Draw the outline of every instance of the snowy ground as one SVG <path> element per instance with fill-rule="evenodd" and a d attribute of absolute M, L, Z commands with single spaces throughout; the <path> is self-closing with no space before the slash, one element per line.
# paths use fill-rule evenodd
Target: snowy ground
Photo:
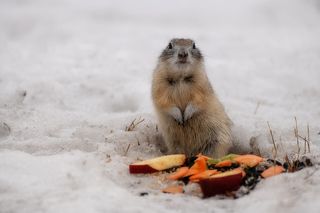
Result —
<path fill-rule="evenodd" d="M 210 212 L 319 212 L 320 174 L 317 166 L 292 174 L 285 174 L 261 182 L 251 194 L 236 200 L 212 198 L 204 200 L 191 194 L 174 196 L 160 193 L 162 183 L 157 176 L 133 176 L 128 174 L 128 165 L 136 160 L 162 155 L 155 144 L 156 124 L 150 97 L 151 74 L 159 54 L 171 37 L 193 37 L 205 56 L 208 75 L 228 113 L 235 123 L 235 136 L 243 143 L 247 144 L 250 137 L 257 136 L 261 152 L 270 153 L 270 143 L 267 139 L 267 121 L 269 121 L 278 141 L 282 140 L 283 149 L 290 153 L 296 150 L 295 139 L 293 135 L 294 117 L 298 119 L 300 134 L 306 136 L 306 125 L 310 124 L 311 152 L 319 163 L 320 132 L 320 3 L 316 0 L 206 1 L 133 1 L 25 0 L 0 0 L 0 212 Z M 134 118 L 146 119 L 133 131 L 124 131 Z M 149 192 L 148 196 L 139 196 L 139 192 Z"/>

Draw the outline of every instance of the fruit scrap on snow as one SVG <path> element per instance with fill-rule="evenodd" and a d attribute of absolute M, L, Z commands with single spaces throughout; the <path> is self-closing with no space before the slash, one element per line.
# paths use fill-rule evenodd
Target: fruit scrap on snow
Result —
<path fill-rule="evenodd" d="M 286 165 L 272 160 L 263 158 L 259 156 L 249 154 L 245 155 L 241 155 L 229 154 L 217 160 L 201 154 L 191 158 L 187 158 L 184 154 L 176 154 L 174 155 L 168 155 L 155 158 L 134 163 L 129 165 L 129 172 L 132 174 L 136 174 L 143 173 L 143 174 L 159 172 L 163 171 L 168 172 L 176 168 L 175 172 L 171 172 L 167 177 L 167 181 L 178 181 L 179 184 L 176 183 L 164 188 L 161 192 L 175 194 L 184 192 L 184 186 L 180 184 L 198 183 L 200 187 L 204 198 L 214 196 L 219 194 L 230 195 L 235 195 L 231 192 L 238 190 L 241 186 L 245 187 L 251 191 L 262 178 L 268 178 L 286 172 L 291 172 Z M 307 166 L 312 166 L 312 162 L 304 165 Z"/>

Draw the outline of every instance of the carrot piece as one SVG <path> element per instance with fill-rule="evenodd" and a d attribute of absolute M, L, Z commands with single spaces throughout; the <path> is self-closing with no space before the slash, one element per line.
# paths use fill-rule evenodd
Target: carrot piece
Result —
<path fill-rule="evenodd" d="M 187 177 L 192 176 L 196 174 L 200 173 L 202 172 L 198 172 L 200 171 L 196 169 L 192 169 L 190 168 L 184 176 L 185 177 Z"/>
<path fill-rule="evenodd" d="M 187 173 L 189 170 L 189 168 L 187 167 L 182 167 L 180 168 L 174 173 L 169 176 L 168 175 L 168 179 L 173 180 L 177 180 L 184 177 Z"/>
<path fill-rule="evenodd" d="M 262 160 L 263 162 L 263 158 L 259 157 L 260 156 L 253 155 L 247 154 L 249 155 L 242 155 L 235 158 L 234 159 L 237 163 L 250 167 L 254 167 L 260 163 Z"/>
<path fill-rule="evenodd" d="M 216 164 L 215 167 L 219 167 L 217 168 L 224 167 L 230 167 L 232 165 L 232 161 L 230 160 L 225 160 L 223 161 L 222 161 Z"/>
<path fill-rule="evenodd" d="M 262 177 L 265 178 L 266 178 L 277 175 L 283 172 L 284 171 L 286 170 L 281 166 L 275 165 L 277 166 L 272 166 L 267 169 L 263 172 L 261 174 Z"/>
<path fill-rule="evenodd" d="M 195 164 L 189 169 L 196 169 L 200 171 L 205 171 L 207 169 L 206 158 L 202 156 L 200 157 L 199 157 L 195 160 Z"/>
<path fill-rule="evenodd" d="M 194 164 L 188 171 L 185 175 L 185 177 L 200 173 L 201 172 L 205 171 L 207 168 L 206 160 L 205 157 L 201 156 L 196 159 Z"/>
<path fill-rule="evenodd" d="M 175 186 L 169 186 L 163 189 L 162 192 L 165 193 L 169 193 L 174 194 L 183 193 L 184 191 L 183 186 L 179 185 Z"/>
<path fill-rule="evenodd" d="M 197 182 L 202 179 L 208 178 L 213 175 L 217 174 L 220 172 L 217 170 L 208 170 L 204 171 L 200 173 L 193 175 L 188 179 L 193 182 Z"/>

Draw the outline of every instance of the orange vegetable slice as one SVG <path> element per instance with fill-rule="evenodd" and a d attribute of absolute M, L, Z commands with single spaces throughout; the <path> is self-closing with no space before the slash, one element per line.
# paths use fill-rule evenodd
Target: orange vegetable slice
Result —
<path fill-rule="evenodd" d="M 169 186 L 163 189 L 162 192 L 165 193 L 176 194 L 185 192 L 184 191 L 183 186 L 179 185 L 174 185 L 176 186 Z"/>
<path fill-rule="evenodd" d="M 263 158 L 259 157 L 260 156 L 253 155 L 247 154 L 249 155 L 242 155 L 235 158 L 234 159 L 236 162 L 242 165 L 244 165 L 250 167 L 254 167 L 258 165 L 259 163 L 263 161 Z"/>
<path fill-rule="evenodd" d="M 182 167 L 180 168 L 174 173 L 169 176 L 168 175 L 168 179 L 173 180 L 177 180 L 184 177 L 187 173 L 189 170 L 189 168 L 187 167 Z"/>
<path fill-rule="evenodd" d="M 213 175 L 220 173 L 218 170 L 208 170 L 204 171 L 200 173 L 193 175 L 188 179 L 193 182 L 197 182 L 202 179 L 208 178 Z"/>
<path fill-rule="evenodd" d="M 222 161 L 216 164 L 215 167 L 219 167 L 217 168 L 224 167 L 230 167 L 232 165 L 232 161 L 230 160 L 225 160 L 223 161 Z"/>
<path fill-rule="evenodd" d="M 193 175 L 201 173 L 201 172 L 198 171 L 200 170 L 192 169 L 190 168 L 186 174 L 185 173 L 184 177 L 194 176 Z"/>
<path fill-rule="evenodd" d="M 194 164 L 188 171 L 185 175 L 185 177 L 197 174 L 202 172 L 206 170 L 207 170 L 206 158 L 202 156 L 201 156 L 196 159 Z"/>
<path fill-rule="evenodd" d="M 200 171 L 205 171 L 207 168 L 206 159 L 207 161 L 206 157 L 202 156 L 200 157 L 199 157 L 195 160 L 195 164 L 189 169 L 196 169 Z"/>
<path fill-rule="evenodd" d="M 261 176 L 264 178 L 266 178 L 277 175 L 283 172 L 284 171 L 286 170 L 281 166 L 275 165 L 277 166 L 272 166 L 264 171 L 264 172 L 261 173 Z"/>

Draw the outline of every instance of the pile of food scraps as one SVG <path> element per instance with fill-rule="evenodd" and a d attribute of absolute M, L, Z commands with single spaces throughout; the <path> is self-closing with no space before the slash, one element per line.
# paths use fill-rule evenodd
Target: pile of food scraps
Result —
<path fill-rule="evenodd" d="M 163 171 L 167 173 L 166 178 L 171 181 L 179 182 L 180 183 L 162 189 L 163 192 L 168 193 L 183 193 L 186 186 L 190 183 L 199 183 L 204 198 L 221 194 L 234 197 L 235 198 L 239 196 L 239 194 L 246 194 L 255 187 L 258 182 L 263 178 L 268 178 L 286 172 L 293 172 L 301 169 L 307 166 L 312 166 L 312 161 L 308 158 L 304 158 L 293 162 L 287 161 L 283 164 L 275 160 L 263 158 L 259 156 L 249 154 L 243 155 L 230 154 L 218 159 L 214 159 L 204 155 L 200 154 L 194 157 L 187 158 L 184 154 L 177 154 L 173 155 L 168 155 L 134 163 L 129 166 L 129 172 L 132 174 L 143 174 L 154 173 Z M 238 190 L 242 185 L 244 189 L 241 193 L 237 193 Z"/>

